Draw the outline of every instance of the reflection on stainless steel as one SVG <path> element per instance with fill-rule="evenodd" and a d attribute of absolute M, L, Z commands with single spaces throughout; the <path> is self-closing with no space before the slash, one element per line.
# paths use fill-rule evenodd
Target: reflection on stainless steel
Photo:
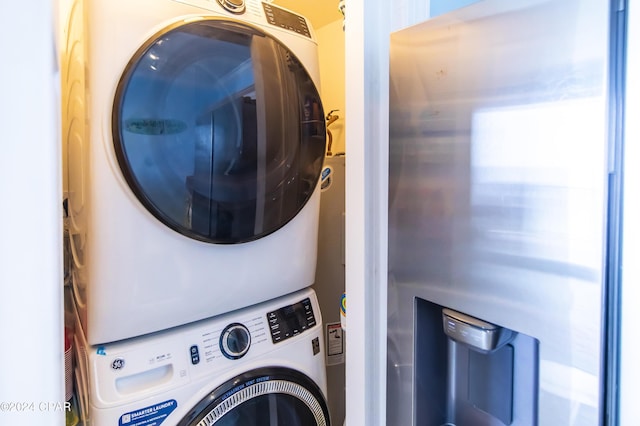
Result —
<path fill-rule="evenodd" d="M 600 416 L 601 351 L 606 212 L 608 16 L 608 2 L 531 0 L 518 2 L 487 0 L 391 35 L 389 231 L 389 329 L 388 424 L 412 424 L 412 383 L 406 376 L 415 373 L 413 330 L 414 301 L 417 297 L 532 337 L 540 343 L 538 409 L 540 425 L 598 425 Z M 393 365 L 408 365 L 409 373 L 394 372 Z"/>

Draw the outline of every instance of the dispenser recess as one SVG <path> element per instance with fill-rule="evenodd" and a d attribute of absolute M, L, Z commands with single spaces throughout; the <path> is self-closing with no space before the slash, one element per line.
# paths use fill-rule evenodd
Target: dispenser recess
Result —
<path fill-rule="evenodd" d="M 537 426 L 539 349 L 537 340 L 529 336 L 416 297 L 414 332 L 415 340 L 414 399 L 414 426 Z"/>

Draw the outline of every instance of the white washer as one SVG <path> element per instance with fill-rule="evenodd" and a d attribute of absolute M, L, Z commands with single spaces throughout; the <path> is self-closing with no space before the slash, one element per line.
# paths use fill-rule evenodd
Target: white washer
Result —
<path fill-rule="evenodd" d="M 259 0 L 152 0 L 124 1 L 75 0 L 70 9 L 63 60 L 63 131 L 65 138 L 71 242 L 75 267 L 75 295 L 90 344 L 111 342 L 173 327 L 258 303 L 312 285 L 315 273 L 319 200 L 318 180 L 324 156 L 326 136 L 325 121 L 318 90 L 317 48 L 312 29 L 304 17 Z"/>
<path fill-rule="evenodd" d="M 80 379 L 86 386 L 85 393 L 78 399 L 84 402 L 85 424 L 125 426 L 129 425 L 198 426 L 224 425 L 263 426 L 288 424 L 293 425 L 318 426 L 330 424 L 326 392 L 322 322 L 315 294 L 310 288 L 256 306 L 177 328 L 125 341 L 99 346 L 86 346 L 81 332 L 76 342 Z"/>

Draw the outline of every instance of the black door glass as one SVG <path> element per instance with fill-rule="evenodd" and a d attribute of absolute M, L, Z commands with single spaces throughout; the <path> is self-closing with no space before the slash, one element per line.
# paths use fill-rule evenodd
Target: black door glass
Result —
<path fill-rule="evenodd" d="M 284 394 L 270 394 L 253 398 L 243 403 L 225 415 L 214 425 L 219 426 L 310 426 L 318 426 L 312 413 L 306 405 L 299 399 L 290 395 Z"/>
<path fill-rule="evenodd" d="M 316 187 L 325 153 L 325 121 L 319 94 L 309 75 L 297 58 L 280 42 L 250 26 L 230 21 L 204 19 L 168 29 L 140 49 L 128 66 L 117 89 L 112 122 L 115 149 L 119 164 L 129 185 L 142 204 L 157 218 L 171 228 L 194 239 L 215 243 L 234 243 L 250 241 L 272 233 L 287 223 L 302 209 Z"/>

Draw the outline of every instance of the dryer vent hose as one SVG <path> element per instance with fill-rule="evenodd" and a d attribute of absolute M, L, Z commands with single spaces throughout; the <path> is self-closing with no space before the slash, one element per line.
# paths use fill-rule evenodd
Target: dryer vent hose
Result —
<path fill-rule="evenodd" d="M 327 125 L 326 123 L 328 137 L 327 150 L 326 154 L 327 156 L 331 156 L 333 155 L 331 150 L 332 146 L 332 134 L 330 130 L 329 129 L 330 125 L 340 118 L 338 115 L 334 115 L 333 113 L 340 110 L 336 109 L 335 109 L 330 111 L 329 112 L 326 116 Z"/>

